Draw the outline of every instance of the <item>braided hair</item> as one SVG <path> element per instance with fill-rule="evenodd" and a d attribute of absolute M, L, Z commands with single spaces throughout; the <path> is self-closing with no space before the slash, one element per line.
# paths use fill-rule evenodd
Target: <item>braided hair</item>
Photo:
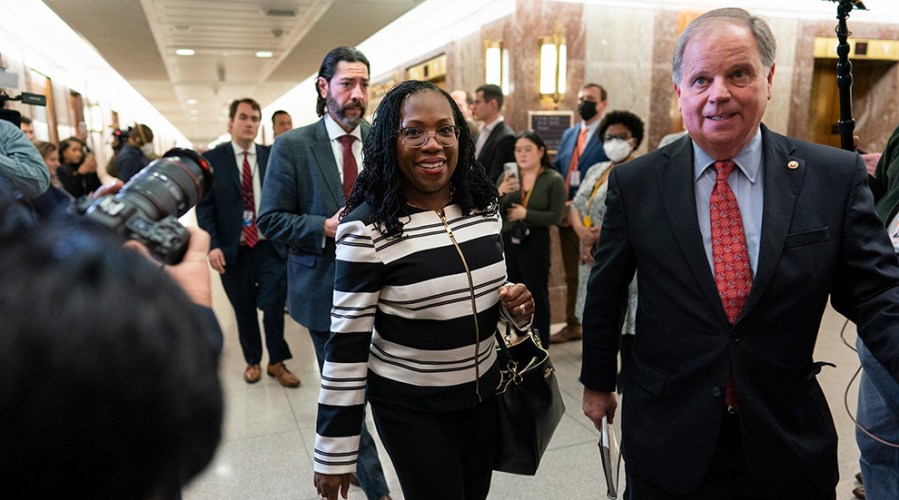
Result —
<path fill-rule="evenodd" d="M 382 100 L 375 113 L 371 129 L 363 146 L 364 164 L 341 216 L 345 216 L 365 202 L 374 208 L 373 221 L 385 236 L 392 237 L 402 236 L 403 224 L 400 219 L 409 215 L 405 197 L 401 187 L 401 175 L 397 159 L 397 142 L 402 106 L 408 96 L 417 92 L 432 91 L 444 96 L 452 110 L 455 124 L 461 128 L 458 140 L 459 153 L 457 166 L 450 180 L 454 203 L 459 205 L 463 214 L 468 216 L 474 209 L 489 215 L 497 214 L 497 188 L 489 179 L 484 169 L 476 159 L 470 131 L 461 112 L 449 94 L 430 82 L 412 80 L 401 83 L 390 90 Z"/>

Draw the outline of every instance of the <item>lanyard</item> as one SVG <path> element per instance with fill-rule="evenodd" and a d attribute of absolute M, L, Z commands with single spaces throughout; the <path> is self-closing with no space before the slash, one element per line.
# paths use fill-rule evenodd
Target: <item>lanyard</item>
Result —
<path fill-rule="evenodd" d="M 522 206 L 526 209 L 530 198 L 534 191 L 537 183 L 538 178 L 543 174 L 545 168 L 541 167 L 534 179 L 534 183 L 530 191 L 526 191 L 522 190 L 521 192 L 522 196 Z M 523 178 L 521 187 L 523 188 Z"/>
<path fill-rule="evenodd" d="M 600 187 L 602 187 L 606 182 L 608 178 L 610 171 L 614 166 L 612 163 L 600 177 L 595 184 L 586 205 L 585 212 L 589 211 L 589 209 Z"/>

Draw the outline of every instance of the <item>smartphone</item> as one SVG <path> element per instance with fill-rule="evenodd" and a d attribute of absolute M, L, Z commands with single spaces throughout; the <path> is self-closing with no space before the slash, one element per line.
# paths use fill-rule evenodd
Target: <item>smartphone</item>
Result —
<path fill-rule="evenodd" d="M 518 176 L 518 168 L 516 162 L 508 162 L 503 164 L 503 179 L 511 175 L 517 178 Z"/>

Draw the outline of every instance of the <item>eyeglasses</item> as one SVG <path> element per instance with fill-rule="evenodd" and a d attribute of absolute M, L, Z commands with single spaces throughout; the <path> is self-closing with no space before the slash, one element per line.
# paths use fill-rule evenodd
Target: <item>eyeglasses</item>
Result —
<path fill-rule="evenodd" d="M 617 140 L 626 141 L 630 140 L 633 137 L 629 134 L 614 134 L 616 135 L 609 134 L 605 134 L 603 138 L 604 142 L 617 139 Z"/>
<path fill-rule="evenodd" d="M 440 127 L 434 132 L 427 131 L 418 127 L 407 127 L 400 130 L 399 135 L 403 144 L 408 147 L 417 148 L 424 147 L 433 135 L 439 145 L 443 147 L 450 147 L 455 145 L 461 132 L 461 127 L 446 125 Z"/>

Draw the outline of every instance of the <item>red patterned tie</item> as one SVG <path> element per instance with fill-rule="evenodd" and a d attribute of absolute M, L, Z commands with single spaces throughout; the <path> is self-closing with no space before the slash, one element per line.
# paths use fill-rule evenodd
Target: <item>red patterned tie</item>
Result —
<path fill-rule="evenodd" d="M 357 163 L 352 148 L 353 143 L 357 137 L 350 135 L 345 135 L 338 138 L 343 147 L 343 187 L 346 198 L 349 198 L 358 173 Z"/>
<path fill-rule="evenodd" d="M 745 302 L 752 285 L 752 276 L 748 253 L 738 201 L 726 180 L 736 165 L 731 161 L 721 161 L 714 164 L 717 174 L 715 185 L 711 193 L 710 202 L 711 240 L 716 285 L 729 321 L 734 324 Z M 728 375 L 725 398 L 725 402 L 730 409 L 737 409 L 737 399 L 734 387 L 732 370 Z"/>
<path fill-rule="evenodd" d="M 244 213 L 246 219 L 250 219 L 249 223 L 245 220 L 242 230 L 245 244 L 249 247 L 254 247 L 258 241 L 258 233 L 256 223 L 256 219 L 253 180 L 253 174 L 248 159 L 248 152 L 246 149 L 243 153 L 242 178 L 242 193 Z"/>

